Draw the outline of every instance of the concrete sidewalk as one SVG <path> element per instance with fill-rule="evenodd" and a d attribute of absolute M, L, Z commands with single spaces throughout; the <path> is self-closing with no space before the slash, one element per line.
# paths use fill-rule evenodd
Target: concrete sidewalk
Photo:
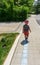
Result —
<path fill-rule="evenodd" d="M 32 31 L 29 37 L 29 41 L 28 52 L 28 65 L 40 65 L 40 29 L 34 17 L 32 17 L 28 20 L 30 20 L 30 26 Z"/>
<path fill-rule="evenodd" d="M 35 18 L 34 17 L 30 17 L 29 20 L 30 21 L 29 24 L 31 28 L 31 32 L 32 31 L 29 36 L 28 42 L 26 44 L 26 41 L 24 39 L 24 35 L 22 34 L 18 42 L 18 44 L 13 57 L 10 65 L 40 65 L 40 29 L 37 23 L 36 22 Z"/>
<path fill-rule="evenodd" d="M 22 22 L 12 22 L 8 23 L 0 23 L 0 33 L 9 33 L 18 32 L 16 31 L 20 32 L 20 27 L 22 27 Z"/>

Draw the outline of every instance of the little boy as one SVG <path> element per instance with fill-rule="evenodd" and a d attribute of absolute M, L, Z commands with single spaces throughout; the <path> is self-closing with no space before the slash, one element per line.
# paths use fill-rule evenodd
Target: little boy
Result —
<path fill-rule="evenodd" d="M 29 34 L 29 30 L 31 33 L 31 30 L 28 24 L 30 22 L 27 20 L 23 21 L 26 23 L 23 25 L 23 32 L 26 40 L 27 39 L 28 39 Z"/>

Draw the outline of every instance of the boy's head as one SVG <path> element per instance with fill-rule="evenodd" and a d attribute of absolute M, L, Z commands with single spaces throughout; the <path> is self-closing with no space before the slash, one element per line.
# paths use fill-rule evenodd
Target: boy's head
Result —
<path fill-rule="evenodd" d="M 27 20 L 24 21 L 26 25 L 27 24 L 30 22 Z"/>

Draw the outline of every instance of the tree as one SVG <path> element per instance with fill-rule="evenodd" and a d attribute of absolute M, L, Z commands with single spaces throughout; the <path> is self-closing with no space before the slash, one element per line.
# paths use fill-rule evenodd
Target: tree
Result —
<path fill-rule="evenodd" d="M 36 12 L 39 13 L 40 13 L 40 0 L 37 1 Z"/>
<path fill-rule="evenodd" d="M 40 0 L 37 0 L 34 5 L 34 9 L 36 14 L 40 13 Z"/>

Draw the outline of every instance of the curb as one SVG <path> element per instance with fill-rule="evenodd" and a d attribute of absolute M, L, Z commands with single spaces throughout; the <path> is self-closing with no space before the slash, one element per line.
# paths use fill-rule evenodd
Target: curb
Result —
<path fill-rule="evenodd" d="M 18 36 L 14 42 L 14 43 L 6 59 L 4 63 L 2 64 L 5 65 L 10 65 L 13 55 L 15 51 L 17 45 L 20 37 L 22 33 L 22 29 L 20 33 Z"/>

